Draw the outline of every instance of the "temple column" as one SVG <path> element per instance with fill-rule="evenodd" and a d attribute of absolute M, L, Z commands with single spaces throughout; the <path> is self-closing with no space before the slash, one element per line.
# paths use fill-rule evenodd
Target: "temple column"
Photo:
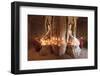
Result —
<path fill-rule="evenodd" d="M 79 18 L 75 17 L 74 18 L 74 23 L 73 32 L 73 36 L 76 37 L 76 34 L 77 30 L 76 32 L 77 28 L 77 19 Z"/>

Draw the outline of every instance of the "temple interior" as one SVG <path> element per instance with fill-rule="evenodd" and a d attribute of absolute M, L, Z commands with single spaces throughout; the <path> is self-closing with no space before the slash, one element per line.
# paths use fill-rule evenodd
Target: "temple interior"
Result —
<path fill-rule="evenodd" d="M 33 15 L 28 15 L 28 59 L 29 61 L 36 60 L 47 60 L 64 59 L 75 59 L 84 58 L 88 58 L 88 18 L 86 17 L 67 16 L 49 16 Z"/>

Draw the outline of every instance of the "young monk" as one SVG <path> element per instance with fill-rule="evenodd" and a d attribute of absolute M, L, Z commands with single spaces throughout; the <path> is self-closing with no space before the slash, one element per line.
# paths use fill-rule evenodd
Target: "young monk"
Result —
<path fill-rule="evenodd" d="M 72 30 L 71 29 L 72 25 L 70 24 L 69 24 L 67 36 L 68 36 L 67 39 L 67 43 L 71 45 L 74 56 L 77 57 L 79 56 L 81 51 L 80 46 L 79 48 L 80 43 L 78 39 L 72 35 Z"/>

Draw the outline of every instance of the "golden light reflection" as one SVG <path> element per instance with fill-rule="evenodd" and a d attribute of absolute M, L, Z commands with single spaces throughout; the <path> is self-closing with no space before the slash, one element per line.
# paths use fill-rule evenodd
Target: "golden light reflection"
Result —
<path fill-rule="evenodd" d="M 49 38 L 51 39 L 43 39 L 45 38 L 40 39 L 41 46 L 42 45 L 55 45 L 59 46 L 63 44 L 65 44 L 65 40 L 60 38 L 54 37 Z"/>

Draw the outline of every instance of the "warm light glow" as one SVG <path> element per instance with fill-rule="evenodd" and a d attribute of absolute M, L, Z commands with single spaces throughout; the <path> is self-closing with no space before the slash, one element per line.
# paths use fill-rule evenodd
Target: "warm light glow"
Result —
<path fill-rule="evenodd" d="M 55 45 L 59 46 L 63 44 L 65 44 L 65 40 L 64 40 L 60 38 L 54 37 L 49 38 L 51 39 L 43 39 L 43 37 L 40 41 L 41 45 Z"/>
<path fill-rule="evenodd" d="M 68 44 L 69 45 L 73 46 L 78 45 L 80 45 L 79 40 L 75 38 L 74 39 L 70 41 L 70 40 L 67 42 L 63 39 L 59 37 L 58 38 L 56 37 L 52 37 L 49 39 L 43 39 L 45 38 L 40 39 L 41 46 L 42 45 L 55 45 L 59 46 Z"/>

